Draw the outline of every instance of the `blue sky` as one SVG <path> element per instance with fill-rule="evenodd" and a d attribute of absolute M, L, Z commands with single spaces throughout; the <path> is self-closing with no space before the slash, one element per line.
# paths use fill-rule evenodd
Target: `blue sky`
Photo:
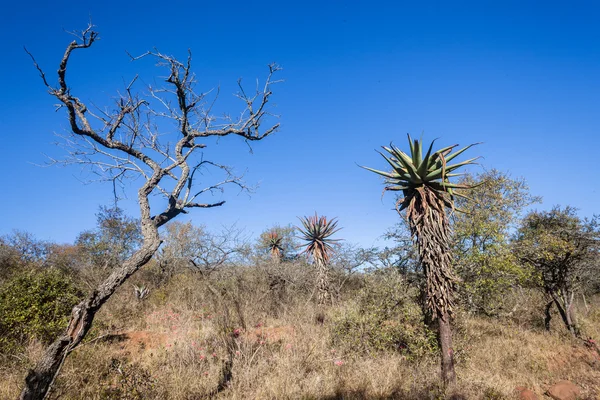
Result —
<path fill-rule="evenodd" d="M 0 199 L 0 235 L 19 228 L 44 239 L 70 243 L 80 231 L 94 227 L 97 208 L 112 202 L 112 188 L 106 184 L 81 184 L 89 174 L 76 168 L 42 167 L 46 154 L 61 156 L 53 133 L 65 132 L 67 125 L 64 112 L 54 112 L 55 101 L 48 95 L 23 48 L 25 44 L 52 78 L 70 36 L 62 31 L 83 29 L 91 17 L 102 39 L 89 51 L 75 55 L 70 72 L 74 91 L 84 100 L 104 104 L 137 73 L 163 75 L 150 62 L 130 63 L 126 51 L 137 55 L 155 47 L 162 52 L 185 58 L 188 47 L 192 51 L 200 88 L 209 89 L 220 85 L 223 109 L 238 110 L 230 97 L 240 76 L 250 83 L 265 76 L 267 63 L 276 62 L 284 68 L 279 77 L 286 81 L 274 88 L 273 111 L 280 115 L 281 130 L 272 137 L 254 145 L 252 155 L 245 144 L 222 141 L 214 150 L 218 159 L 246 172 L 246 182 L 260 185 L 251 197 L 232 188 L 222 196 L 227 205 L 217 209 L 193 210 L 188 219 L 213 229 L 234 224 L 254 235 L 275 224 L 299 223 L 296 217 L 316 212 L 340 219 L 340 237 L 365 246 L 377 245 L 380 235 L 397 221 L 391 194 L 381 198 L 382 183 L 375 175 L 358 168 L 357 164 L 384 169 L 384 162 L 374 150 L 391 142 L 405 148 L 407 131 L 418 137 L 424 131 L 426 141 L 439 137 L 439 146 L 485 142 L 469 152 L 483 157 L 480 168 L 496 168 L 527 180 L 533 194 L 543 196 L 545 210 L 556 204 L 576 206 L 584 217 L 600 212 L 598 166 L 600 111 L 600 6 L 593 3 L 542 2 L 350 2 L 239 2 L 235 1 L 157 2 L 72 2 L 64 7 L 51 2 L 15 2 L 0 15 L 3 61 L 0 65 L 4 88 L 0 103 L 0 155 L 4 192 Z M 134 200 L 120 203 L 133 216 L 137 211 Z M 130 187 L 129 198 L 135 199 L 135 186 Z"/>

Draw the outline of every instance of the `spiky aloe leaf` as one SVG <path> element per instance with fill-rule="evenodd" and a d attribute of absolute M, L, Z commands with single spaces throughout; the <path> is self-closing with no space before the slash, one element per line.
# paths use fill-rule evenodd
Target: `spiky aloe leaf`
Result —
<path fill-rule="evenodd" d="M 390 144 L 390 148 L 384 147 L 383 148 L 395 156 L 398 163 L 397 164 L 404 168 L 408 172 L 410 176 L 410 180 L 416 182 L 420 181 L 416 167 L 413 163 L 411 157 L 410 157 L 399 149 Z"/>
<path fill-rule="evenodd" d="M 411 175 L 408 173 L 407 169 L 402 167 L 394 157 L 390 158 L 389 158 L 384 154 L 380 152 L 378 152 L 390 165 L 394 171 L 399 174 L 401 178 L 405 179 L 409 179 Z"/>
<path fill-rule="evenodd" d="M 366 169 L 370 171 L 391 179 L 400 178 L 399 173 L 398 175 L 395 171 L 391 172 L 388 172 L 376 170 L 368 167 L 363 167 Z"/>
<path fill-rule="evenodd" d="M 477 142 L 469 145 L 460 150 L 456 151 L 455 153 L 451 154 L 446 157 L 446 161 L 448 162 L 450 161 L 464 152 L 470 148 L 476 145 L 481 144 L 481 142 Z M 477 157 L 475 159 L 479 158 L 481 157 Z"/>
<path fill-rule="evenodd" d="M 432 149 L 434 144 L 437 139 L 434 139 L 431 143 L 429 147 L 425 157 L 422 161 L 418 168 L 417 173 L 418 171 L 418 175 L 422 177 L 427 171 L 427 167 L 428 169 L 429 165 L 431 154 Z"/>
<path fill-rule="evenodd" d="M 476 157 L 456 164 L 450 165 L 451 166 L 446 165 L 447 160 L 444 159 L 444 161 L 440 167 L 434 170 L 430 170 L 430 172 L 425 176 L 425 180 L 431 180 L 442 179 L 443 176 L 447 178 L 451 176 L 457 174 L 449 174 L 453 171 L 461 167 L 468 165 L 475 164 L 474 161 L 479 159 L 481 157 Z"/>
<path fill-rule="evenodd" d="M 412 154 L 413 165 L 417 168 L 418 168 L 422 161 L 422 142 L 419 140 L 415 139 L 414 142 L 413 147 L 414 151 Z M 409 139 L 410 141 L 410 135 L 409 137 L 408 135 Z"/>

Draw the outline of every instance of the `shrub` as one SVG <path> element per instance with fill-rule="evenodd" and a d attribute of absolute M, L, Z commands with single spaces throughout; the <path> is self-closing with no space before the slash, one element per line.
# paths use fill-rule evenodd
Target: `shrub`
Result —
<path fill-rule="evenodd" d="M 0 237 L 0 286 L 16 271 L 21 267 L 23 263 L 22 258 L 17 249 L 10 245 L 6 237 Z"/>
<path fill-rule="evenodd" d="M 519 306 L 518 299 L 514 292 L 516 288 L 522 287 L 533 280 L 532 270 L 518 264 L 514 256 L 503 249 L 496 249 L 493 254 L 485 254 L 474 251 L 460 259 L 457 266 L 457 271 L 463 282 L 459 287 L 459 299 L 466 310 L 492 317 L 503 317 L 511 315 Z"/>
<path fill-rule="evenodd" d="M 53 268 L 39 270 L 33 270 L 17 273 L 0 286 L 0 351 L 5 352 L 13 351 L 21 345 L 34 338 L 47 343 L 58 334 L 65 326 L 68 320 L 69 312 L 81 296 L 81 292 L 77 289 L 70 278 L 62 272 Z"/>
<path fill-rule="evenodd" d="M 417 290 L 408 286 L 403 277 L 396 270 L 386 270 L 379 274 L 366 277 L 365 285 L 360 291 L 354 303 L 334 317 L 332 325 L 332 336 L 335 343 L 352 351 L 365 352 L 374 352 L 390 350 L 400 351 L 408 356 L 417 358 L 435 351 L 437 347 L 436 335 L 425 326 L 423 312 L 416 301 Z"/>

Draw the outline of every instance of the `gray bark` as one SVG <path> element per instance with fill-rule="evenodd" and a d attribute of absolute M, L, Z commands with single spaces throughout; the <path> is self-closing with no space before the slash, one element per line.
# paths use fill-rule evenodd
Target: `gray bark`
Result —
<path fill-rule="evenodd" d="M 454 352 L 452 346 L 452 333 L 449 313 L 445 312 L 442 316 L 438 318 L 439 334 L 439 339 L 441 350 L 441 375 L 443 383 L 446 387 L 455 383 L 456 381 L 456 375 L 454 365 Z"/>
<path fill-rule="evenodd" d="M 574 312 L 572 308 L 572 303 L 574 297 L 572 292 L 570 296 L 562 289 L 561 293 L 556 293 L 550 290 L 550 294 L 557 308 L 565 326 L 570 333 L 575 337 L 579 337 L 579 333 L 574 321 Z"/>
<path fill-rule="evenodd" d="M 318 304 L 321 306 L 332 303 L 331 286 L 329 272 L 329 266 L 320 259 L 316 260 L 317 274 L 317 286 L 318 292 L 317 296 Z"/>

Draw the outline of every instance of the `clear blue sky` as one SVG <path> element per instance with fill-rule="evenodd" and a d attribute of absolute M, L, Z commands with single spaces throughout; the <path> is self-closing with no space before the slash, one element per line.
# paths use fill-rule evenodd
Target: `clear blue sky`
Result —
<path fill-rule="evenodd" d="M 296 217 L 317 212 L 339 218 L 342 237 L 366 246 L 375 245 L 380 235 L 397 221 L 391 194 L 381 199 L 381 181 L 373 174 L 358 168 L 356 163 L 384 169 L 384 162 L 374 150 L 391 141 L 405 148 L 405 133 L 424 134 L 426 141 L 440 136 L 439 146 L 484 141 L 469 153 L 483 156 L 482 164 L 486 169 L 496 168 L 527 180 L 533 194 L 543 196 L 543 209 L 557 204 L 577 206 L 585 217 L 600 212 L 598 168 L 600 138 L 600 7 L 595 3 L 499 1 L 447 2 L 307 1 L 300 2 L 224 1 L 147 1 L 70 2 L 64 5 L 47 1 L 14 2 L 4 7 L 0 17 L 2 96 L 0 100 L 0 163 L 4 185 L 0 199 L 0 235 L 15 229 L 27 230 L 42 239 L 71 243 L 80 231 L 94 227 L 97 206 L 111 204 L 111 186 L 80 184 L 87 174 L 76 168 L 40 168 L 47 154 L 60 156 L 53 133 L 67 130 L 64 112 L 54 112 L 53 104 L 23 48 L 25 44 L 52 79 L 69 37 L 63 30 L 84 29 L 90 15 L 102 38 L 89 52 L 76 54 L 71 72 L 75 93 L 85 100 L 103 104 L 137 72 L 150 73 L 151 63 L 130 63 L 125 50 L 137 55 L 153 47 L 182 58 L 190 47 L 201 88 L 208 89 L 220 84 L 224 106 L 229 107 L 236 79 L 243 76 L 248 82 L 265 76 L 266 64 L 275 61 L 285 68 L 280 75 L 286 82 L 276 87 L 273 103 L 281 117 L 281 131 L 255 146 L 251 156 L 243 143 L 228 148 L 223 142 L 216 151 L 239 171 L 246 171 L 246 182 L 261 184 L 251 197 L 232 189 L 223 196 L 228 204 L 218 209 L 192 211 L 190 219 L 213 229 L 234 223 L 254 235 L 274 224 L 298 223 Z M 138 212 L 132 200 L 121 204 L 131 214 Z"/>

